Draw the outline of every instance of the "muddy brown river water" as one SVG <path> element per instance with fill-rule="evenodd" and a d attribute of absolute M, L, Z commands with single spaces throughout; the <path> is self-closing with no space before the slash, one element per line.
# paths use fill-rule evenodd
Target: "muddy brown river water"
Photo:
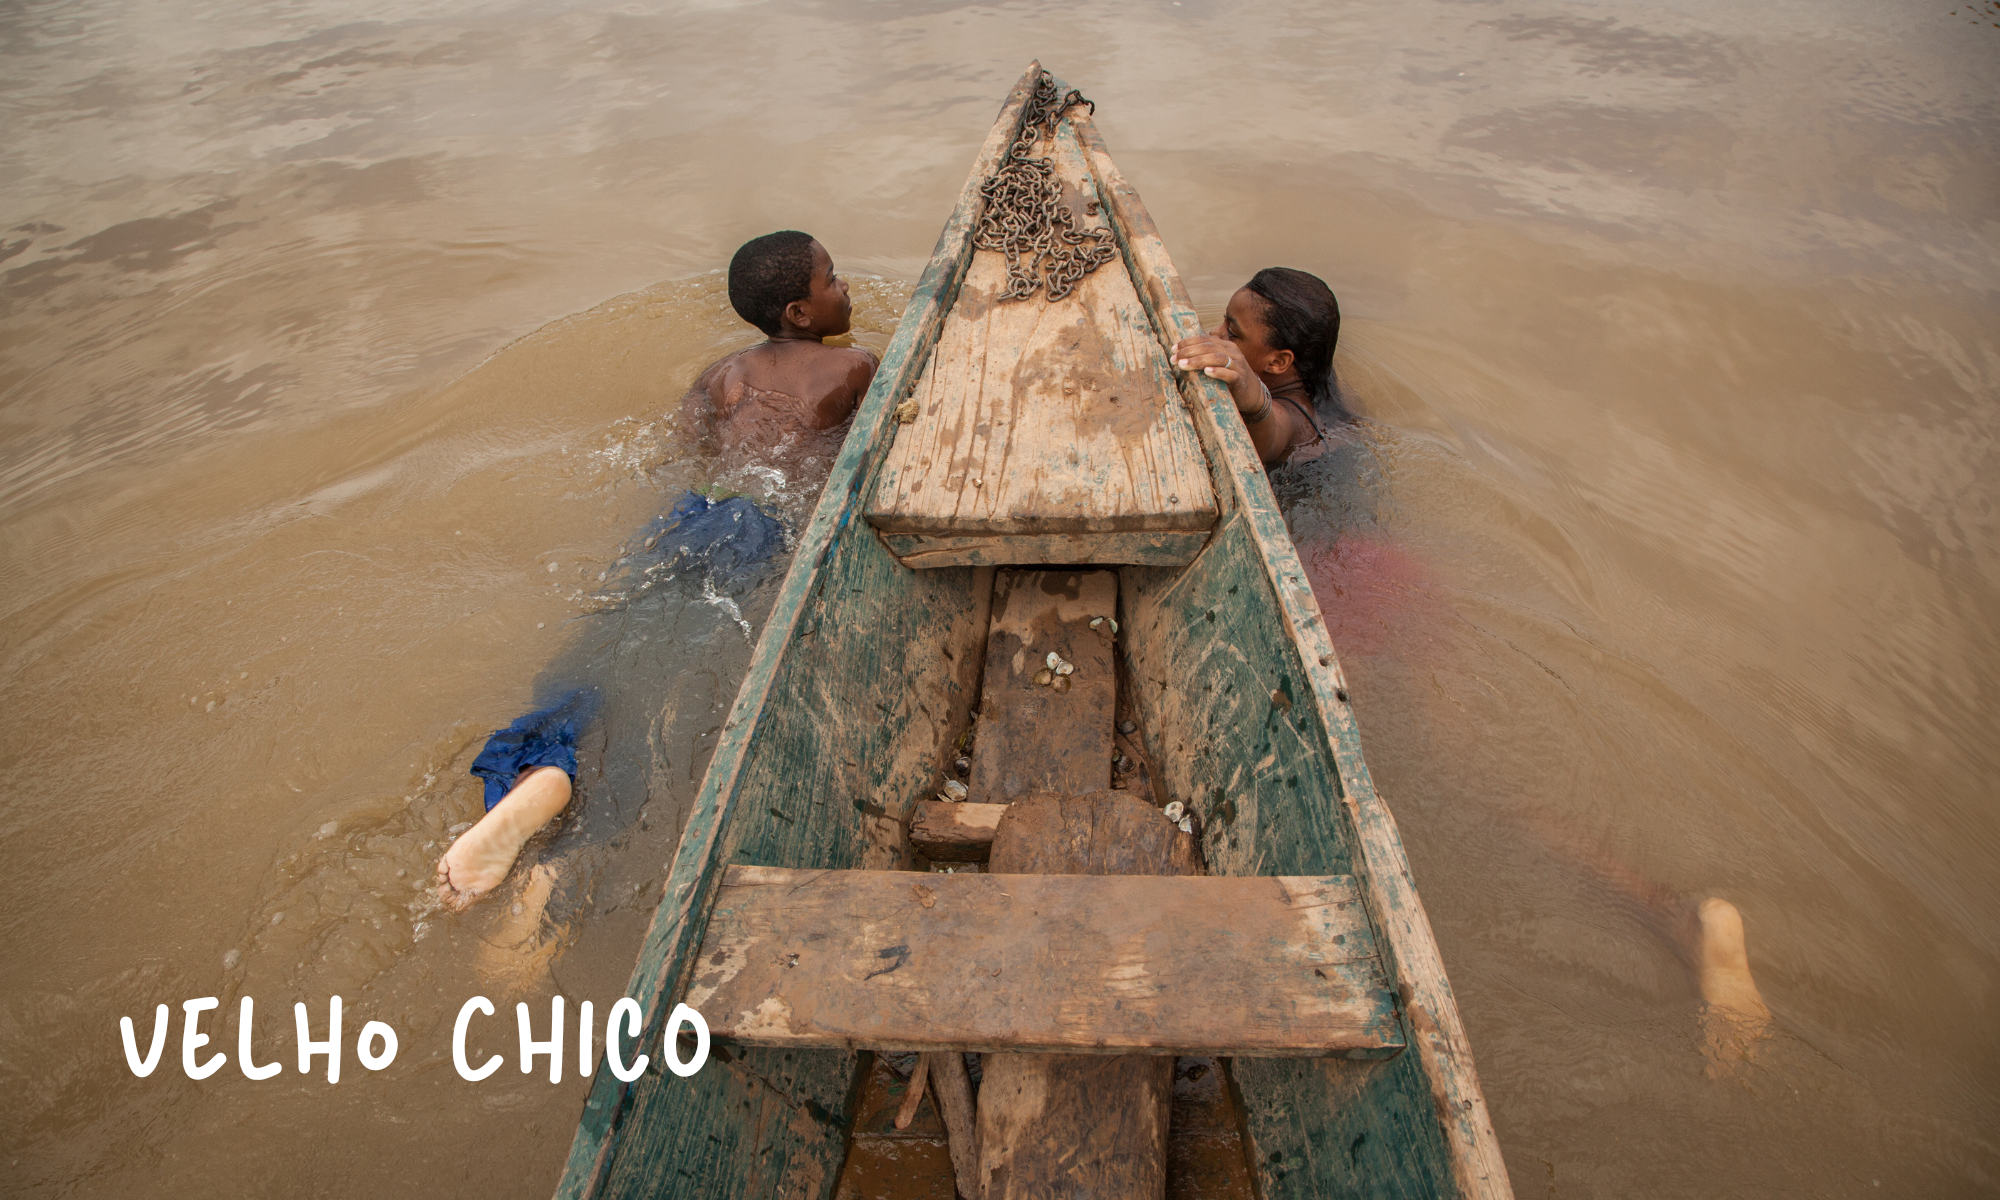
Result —
<path fill-rule="evenodd" d="M 778 227 L 814 231 L 856 285 L 859 343 L 884 346 L 1002 95 L 1035 55 L 1098 102 L 1098 124 L 1209 315 L 1259 266 L 1297 265 L 1329 280 L 1347 315 L 1336 367 L 1360 420 L 1332 455 L 1276 477 L 1339 644 L 1375 779 L 1396 813 L 1452 978 L 1519 1196 L 1958 1197 L 2000 1192 L 2000 145 L 2000 19 L 1991 3 L 1173 3 L 628 3 L 25 0 L 0 10 L 0 678 L 7 714 L 0 816 L 0 1156 L 10 1195 L 546 1196 L 559 1175 L 585 1084 L 515 1070 L 470 1085 L 450 1066 L 451 1019 L 473 993 L 501 1003 L 474 1054 L 512 1051 L 511 1002 L 617 998 L 769 593 L 620 592 L 624 542 L 685 488 L 719 482 L 795 514 L 811 501 L 810 470 L 729 476 L 681 448 L 675 401 L 700 366 L 750 340 L 714 274 L 738 242 Z M 549 929 L 522 929 L 505 896 L 462 917 L 437 911 L 424 886 L 449 832 L 479 812 L 471 755 L 541 690 L 588 676 L 609 693 L 590 813 L 536 849 L 566 864 Z M 1702 1053 L 1696 990 L 1672 947 L 1605 881 L 1606 866 L 1680 894 L 1735 902 L 1774 1026 L 1749 1059 L 1720 1068 Z M 180 1073 L 178 1023 L 154 1075 L 127 1070 L 117 1020 L 203 995 L 224 1070 L 198 1083 Z M 292 1070 L 291 1003 L 307 1001 L 318 1037 L 338 993 L 351 1045 L 338 1085 Z M 236 1003 L 251 994 L 272 1080 L 236 1069 Z M 350 1056 L 362 1020 L 391 1023 L 401 1052 L 379 1073 Z"/>

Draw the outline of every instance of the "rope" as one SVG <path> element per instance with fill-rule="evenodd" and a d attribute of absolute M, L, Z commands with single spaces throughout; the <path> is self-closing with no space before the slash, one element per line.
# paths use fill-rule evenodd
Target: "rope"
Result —
<path fill-rule="evenodd" d="M 1046 133 L 1052 150 L 1058 125 L 1069 108 L 1081 103 L 1096 108 L 1075 89 L 1062 94 L 1049 71 L 1043 70 L 1027 106 L 1021 131 L 996 173 L 981 186 L 984 206 L 974 240 L 976 249 L 1000 251 L 1006 258 L 1008 285 L 998 298 L 1001 302 L 1024 299 L 1043 289 L 1050 303 L 1063 299 L 1086 274 L 1118 255 L 1110 229 L 1078 228 L 1076 215 L 1062 200 L 1063 183 L 1049 158 L 1032 158 L 1034 148 Z"/>

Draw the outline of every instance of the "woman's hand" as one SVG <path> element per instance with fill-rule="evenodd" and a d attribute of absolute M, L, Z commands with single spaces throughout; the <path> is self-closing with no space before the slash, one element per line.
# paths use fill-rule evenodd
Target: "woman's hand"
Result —
<path fill-rule="evenodd" d="M 1201 334 L 1181 339 L 1174 347 L 1172 357 L 1177 368 L 1190 372 L 1198 370 L 1228 385 L 1239 413 L 1255 413 L 1264 409 L 1268 401 L 1264 386 L 1234 342 L 1209 334 Z"/>
<path fill-rule="evenodd" d="M 1235 342 L 1209 333 L 1181 339 L 1173 349 L 1174 365 L 1184 371 L 1199 370 L 1227 385 L 1259 458 L 1268 465 L 1285 460 L 1300 435 L 1288 406 L 1278 406 Z"/>

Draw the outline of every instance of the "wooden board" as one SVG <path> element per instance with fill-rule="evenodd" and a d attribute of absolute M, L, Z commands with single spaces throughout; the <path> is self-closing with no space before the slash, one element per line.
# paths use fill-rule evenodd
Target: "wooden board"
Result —
<path fill-rule="evenodd" d="M 1020 804 L 957 803 L 919 800 L 911 823 L 911 848 L 934 862 L 987 862 L 1002 818 L 1020 808 Z M 1151 802 L 1141 805 L 1149 815 L 1141 828 L 1127 828 L 1115 822 L 1088 825 L 1062 832 L 1070 842 L 1109 838 L 1121 842 L 1130 853 L 1152 862 L 1156 841 L 1168 868 L 1148 873 L 1171 874 L 1199 874 L 1199 852 L 1193 837 L 1170 827 L 1158 828 L 1160 812 Z M 1017 864 L 1002 864 L 1009 873 L 1071 873 L 1043 868 L 1028 870 Z M 1146 791 L 1126 793 L 1134 799 L 1144 799 Z"/>
<path fill-rule="evenodd" d="M 970 799 L 984 803 L 1006 803 L 1034 791 L 1080 794 L 1109 787 L 1115 730 L 1116 678 L 1109 621 L 1117 612 L 1117 574 L 1109 571 L 1002 571 L 996 572 L 980 708 L 973 746 Z M 1033 681 L 1052 650 L 1074 665 L 1069 691 L 1061 692 Z M 1093 629 L 1091 620 L 1109 618 Z"/>
<path fill-rule="evenodd" d="M 935 862 L 977 862 L 986 860 L 1001 816 L 1010 806 L 998 804 L 946 802 L 931 800 L 917 803 L 910 830 L 911 849 Z"/>
<path fill-rule="evenodd" d="M 883 541 L 905 566 L 917 569 L 957 566 L 1001 565 L 1006 563 L 1179 565 L 1190 561 L 1209 537 L 1208 532 L 1145 531 L 1124 533 L 1096 533 L 1083 538 L 1073 534 L 1015 535 L 1000 543 L 985 535 L 956 536 L 916 534 L 883 534 Z"/>
<path fill-rule="evenodd" d="M 912 397 L 918 406 L 914 422 L 901 426 L 866 517 L 884 536 L 915 535 L 952 539 L 953 554 L 905 558 L 909 566 L 1059 562 L 1190 561 L 1217 515 L 1209 469 L 1167 357 L 1121 258 L 1099 266 L 1060 301 L 1049 302 L 1041 292 L 1022 301 L 995 302 L 1006 283 L 1004 257 L 995 250 L 976 254 Z M 1096 186 L 1082 147 L 1066 119 L 1049 153 L 1075 211 L 1086 226 L 1101 226 Z M 1193 534 L 1168 540 L 1108 536 L 1137 532 Z M 1051 557 L 1053 535 L 1069 544 Z M 977 558 L 966 542 L 981 539 Z"/>
<path fill-rule="evenodd" d="M 962 1051 L 926 1052 L 923 1056 L 931 1082 L 931 1087 L 947 1130 L 948 1149 L 958 1190 L 968 1196 L 977 1195 L 978 1163 L 977 1116 L 975 1099 Z"/>
<path fill-rule="evenodd" d="M 951 875 L 732 866 L 724 879 L 685 1001 L 703 1013 L 716 1037 L 755 1046 L 1046 1052 L 1384 1056 L 1403 1042 L 1352 879 Z"/>
<path fill-rule="evenodd" d="M 979 1174 L 985 1200 L 1034 1200 L 1051 1195 L 1112 1196 L 1157 1200 L 1164 1195 L 1174 1061 L 1161 1055 L 1086 1056 L 1009 1053 L 987 1056 L 979 1112 Z M 1040 793 L 1007 806 L 993 848 L 990 872 L 996 875 L 1192 875 L 1198 872 L 1181 845 L 1193 840 L 1169 823 L 1158 809 L 1134 796 L 1106 791 L 1073 797 Z"/>
<path fill-rule="evenodd" d="M 1041 1200 L 1048 1197 L 1117 1197 L 1121 1200 L 1161 1200 L 1165 1193 L 1174 1058 L 1154 1055 L 1094 1056 L 1003 1054 L 987 1056 L 979 1099 L 979 1174 L 984 1200 Z"/>
<path fill-rule="evenodd" d="M 1101 791 L 1074 797 L 1037 793 L 1003 809 L 990 856 L 989 874 L 1012 875 L 1114 875 L 1191 876 L 1201 874 L 1192 835 L 1181 832 L 1155 805 L 1123 791 Z"/>

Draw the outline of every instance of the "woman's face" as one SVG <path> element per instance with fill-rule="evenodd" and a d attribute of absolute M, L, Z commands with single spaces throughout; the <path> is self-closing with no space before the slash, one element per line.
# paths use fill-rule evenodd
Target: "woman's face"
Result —
<path fill-rule="evenodd" d="M 1270 332 L 1265 320 L 1266 301 L 1246 287 L 1237 290 L 1229 301 L 1222 323 L 1211 333 L 1235 344 L 1255 372 L 1270 386 L 1290 376 L 1292 372 L 1294 356 L 1290 350 L 1277 350 L 1270 347 Z"/>

